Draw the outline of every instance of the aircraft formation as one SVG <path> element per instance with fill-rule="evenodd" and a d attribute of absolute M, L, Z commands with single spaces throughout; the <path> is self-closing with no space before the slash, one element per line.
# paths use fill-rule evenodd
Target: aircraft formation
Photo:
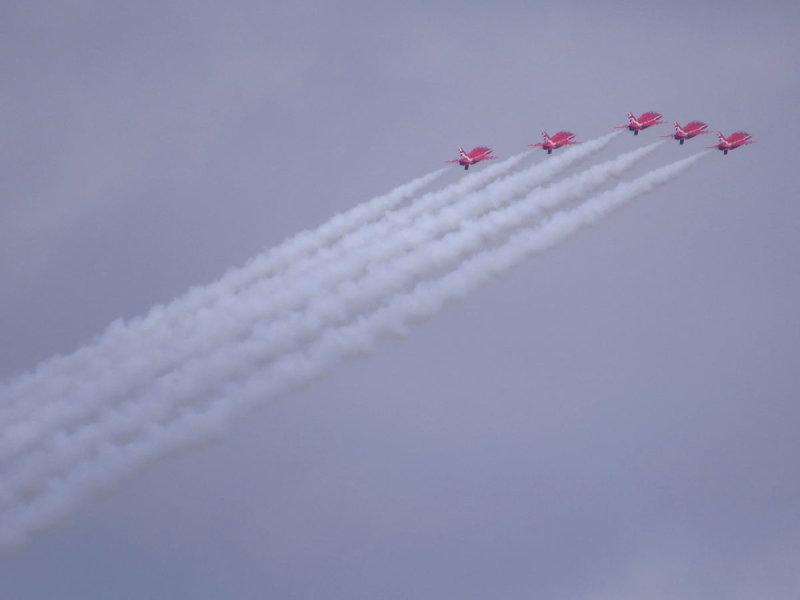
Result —
<path fill-rule="evenodd" d="M 662 120 L 663 115 L 654 111 L 648 111 L 637 117 L 633 113 L 628 113 L 628 124 L 616 127 L 632 131 L 634 135 L 650 127 L 667 123 Z M 661 137 L 677 139 L 682 146 L 688 140 L 700 135 L 711 133 L 708 129 L 708 125 L 701 121 L 691 121 L 682 127 L 678 122 L 674 122 L 675 132 Z M 717 149 L 727 155 L 729 151 L 745 145 L 755 143 L 752 139 L 752 135 L 742 131 L 737 131 L 726 137 L 719 131 L 717 144 L 705 148 L 712 149 Z M 470 166 L 482 161 L 497 158 L 491 155 L 493 149 L 483 146 L 478 146 L 467 152 L 460 146 L 458 159 L 445 161 L 449 163 L 457 163 L 468 170 Z M 553 150 L 568 145 L 581 143 L 573 140 L 575 134 L 568 131 L 560 131 L 551 137 L 543 130 L 543 142 L 535 144 L 529 144 L 530 147 L 540 147 L 551 155 Z"/>

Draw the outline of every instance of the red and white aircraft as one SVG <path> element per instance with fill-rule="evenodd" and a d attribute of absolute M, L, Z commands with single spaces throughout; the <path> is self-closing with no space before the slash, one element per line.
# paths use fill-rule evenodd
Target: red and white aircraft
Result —
<path fill-rule="evenodd" d="M 718 132 L 718 143 L 715 145 L 707 148 L 715 148 L 721 150 L 726 156 L 729 150 L 732 150 L 744 145 L 755 143 L 754 141 L 751 141 L 752 135 L 742 131 L 733 132 L 727 139 L 721 132 Z"/>
<path fill-rule="evenodd" d="M 640 117 L 636 118 L 632 113 L 628 112 L 629 123 L 626 125 L 616 127 L 619 128 L 626 128 L 634 133 L 637 136 L 639 131 L 650 127 L 656 125 L 665 123 L 665 121 L 661 121 L 662 115 L 659 113 L 653 111 L 649 111 L 642 114 Z"/>
<path fill-rule="evenodd" d="M 463 166 L 466 171 L 469 167 L 469 166 L 485 160 L 490 160 L 497 157 L 490 156 L 492 149 L 487 147 L 475 147 L 470 152 L 466 152 L 462 147 L 459 147 L 459 159 L 446 161 L 448 163 L 457 163 Z"/>
<path fill-rule="evenodd" d="M 549 154 L 551 154 L 553 150 L 566 145 L 578 144 L 579 142 L 570 141 L 575 137 L 575 134 L 567 131 L 560 131 L 551 138 L 545 130 L 542 133 L 544 141 L 542 143 L 532 144 L 528 145 L 531 147 L 540 147 Z"/>
<path fill-rule="evenodd" d="M 660 136 L 666 138 L 670 137 L 679 141 L 682 146 L 684 144 L 685 140 L 690 139 L 698 135 L 712 133 L 707 131 L 708 125 L 699 121 L 693 121 L 688 123 L 685 127 L 681 127 L 678 122 L 674 122 L 675 130 L 674 134 L 664 136 Z"/>

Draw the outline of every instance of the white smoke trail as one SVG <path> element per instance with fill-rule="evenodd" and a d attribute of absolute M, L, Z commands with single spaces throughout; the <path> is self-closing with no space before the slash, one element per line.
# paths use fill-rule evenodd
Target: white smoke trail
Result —
<path fill-rule="evenodd" d="M 199 396 L 225 395 L 225 390 L 214 390 L 218 382 L 247 376 L 265 362 L 288 350 L 301 332 L 306 338 L 371 307 L 363 302 L 364 295 L 377 300 L 400 289 L 428 272 L 431 266 L 445 266 L 456 263 L 487 241 L 527 223 L 542 210 L 559 202 L 578 197 L 631 166 L 655 148 L 656 143 L 574 176 L 506 209 L 490 213 L 441 239 L 403 257 L 392 266 L 382 269 L 343 289 L 332 312 L 330 302 L 325 298 L 317 304 L 317 313 L 305 315 L 289 324 L 284 322 L 259 328 L 249 340 L 224 347 L 214 356 L 190 363 L 179 372 L 163 379 L 138 403 L 129 403 L 103 423 L 86 423 L 73 435 L 60 434 L 53 439 L 49 453 L 34 453 L 26 457 L 20 468 L 5 477 L 6 505 L 19 501 L 20 492 L 28 500 L 48 490 L 34 489 L 50 476 L 67 477 L 65 466 L 88 459 L 112 445 L 124 446 L 166 418 L 168 422 L 181 418 L 181 411 L 194 410 L 183 405 L 176 414 L 174 405 L 176 397 L 191 400 Z M 275 347 L 275 338 L 283 333 L 282 346 Z M 53 473 L 54 466 L 62 472 Z M 331 322 L 331 314 L 338 318 Z"/>
<path fill-rule="evenodd" d="M 352 232 L 369 224 L 386 211 L 395 209 L 442 173 L 442 169 L 396 189 L 385 196 L 374 199 L 334 218 L 314 231 L 303 232 L 291 238 L 275 249 L 261 254 L 241 269 L 230 271 L 218 281 L 202 288 L 194 288 L 184 296 L 167 305 L 152 308 L 146 316 L 127 323 L 115 322 L 95 341 L 72 354 L 52 359 L 0 389 L 0 459 L 6 456 L 6 446 L 15 447 L 35 439 L 41 433 L 35 428 L 49 419 L 41 414 L 43 405 L 47 414 L 69 416 L 75 412 L 76 404 L 67 400 L 74 394 L 80 394 L 85 382 L 96 381 L 113 369 L 119 382 L 134 377 L 142 378 L 153 377 L 170 366 L 157 362 L 159 356 L 167 356 L 161 344 L 172 337 L 179 338 L 196 327 L 198 318 L 212 314 L 219 320 L 219 303 L 229 302 L 233 296 L 242 293 L 262 277 L 277 276 L 299 264 L 312 263 L 325 253 L 326 245 L 339 243 Z M 422 212 L 427 207 L 443 206 L 468 193 L 482 189 L 517 166 L 529 152 L 510 157 L 441 190 L 426 194 L 414 204 L 416 212 Z M 54 398 L 59 398 L 57 406 L 45 406 Z M 110 389 L 104 394 L 95 394 L 98 398 L 110 395 Z M 159 334 L 162 340 L 153 340 L 154 334 Z M 150 374 L 142 369 L 151 368 Z"/>
<path fill-rule="evenodd" d="M 368 240 L 362 237 L 353 254 L 341 253 L 313 276 L 287 281 L 277 290 L 269 288 L 265 282 L 253 289 L 254 295 L 249 303 L 246 297 L 233 297 L 221 306 L 223 314 L 212 312 L 194 318 L 185 338 L 176 338 L 174 330 L 167 330 L 158 338 L 150 337 L 128 362 L 134 369 L 126 369 L 126 364 L 117 364 L 98 379 L 85 380 L 75 386 L 80 393 L 71 393 L 40 409 L 33 419 L 10 428 L 0 448 L 4 460 L 72 427 L 81 419 L 95 422 L 99 417 L 91 411 L 109 412 L 113 400 L 117 405 L 128 401 L 147 383 L 188 361 L 206 360 L 209 353 L 223 354 L 228 344 L 247 335 L 260 322 L 270 323 L 260 337 L 270 340 L 273 355 L 292 344 L 302 343 L 333 318 L 341 320 L 407 284 L 431 267 L 441 263 L 446 252 L 452 256 L 474 249 L 489 236 L 488 229 L 500 230 L 521 219 L 526 210 L 529 219 L 548 206 L 570 197 L 577 197 L 635 164 L 656 147 L 657 143 L 597 166 L 551 187 L 540 201 L 517 204 L 504 213 L 497 212 L 484 228 L 474 228 L 462 236 L 461 246 L 448 241 L 446 251 L 424 245 L 444 233 L 457 228 L 470 218 L 479 215 L 492 206 L 501 206 L 528 190 L 541 180 L 541 169 L 536 166 L 500 181 L 480 194 L 473 194 L 437 212 L 420 214 L 410 230 L 392 237 L 389 231 Z M 359 279 L 368 263 L 384 268 L 400 270 L 400 275 L 389 279 L 381 273 Z M 348 282 L 342 301 L 333 294 L 320 295 L 320 290 L 334 290 L 343 282 Z M 294 310 L 285 320 L 276 321 L 275 311 Z M 303 312 L 296 312 L 312 299 L 317 303 Z M 408 257 L 395 265 L 390 261 L 410 252 Z M 608 139 L 601 139 L 595 146 L 595 151 L 607 143 Z M 592 151 L 589 143 L 579 156 Z M 169 405 L 161 402 L 161 411 L 169 410 Z M 565 158 L 563 164 L 574 162 L 577 158 Z M 157 356 L 146 345 L 156 348 Z"/>
<path fill-rule="evenodd" d="M 325 248 L 418 194 L 420 190 L 442 174 L 446 167 L 397 188 L 385 196 L 379 197 L 335 217 L 317 229 L 299 233 L 277 247 L 259 255 L 240 268 L 231 270 L 215 283 L 202 287 L 196 287 L 169 304 L 155 307 L 145 316 L 126 323 L 119 321 L 114 323 L 95 341 L 72 354 L 49 359 L 35 369 L 0 388 L 0 433 L 9 438 L 24 434 L 26 427 L 24 417 L 35 412 L 42 403 L 41 399 L 49 399 L 55 393 L 63 395 L 70 392 L 70 382 L 93 379 L 111 367 L 119 368 L 120 362 L 154 330 L 162 330 L 164 322 L 175 328 L 191 328 L 194 315 L 213 308 L 216 302 L 233 294 L 240 293 L 259 279 L 280 273 L 308 256 L 325 252 Z M 416 212 L 424 211 L 426 206 L 434 207 L 444 205 L 465 194 L 482 188 L 514 169 L 525 156 L 530 155 L 529 151 L 498 162 L 439 191 L 426 194 L 417 205 Z M 10 422 L 12 431 L 2 431 Z"/>
<path fill-rule="evenodd" d="M 17 423 L 22 416 L 31 412 L 38 406 L 36 398 L 50 396 L 36 389 L 43 379 L 54 386 L 46 391 L 65 390 L 63 381 L 56 380 L 74 375 L 94 359 L 100 369 L 116 363 L 115 357 L 109 354 L 124 348 L 124 343 L 165 322 L 173 323 L 178 320 L 185 324 L 187 314 L 207 308 L 225 294 L 238 292 L 260 279 L 290 268 L 300 260 L 322 251 L 329 245 L 416 195 L 424 187 L 441 175 L 447 169 L 441 169 L 397 188 L 391 192 L 336 216 L 327 223 L 314 230 L 301 232 L 277 247 L 254 258 L 243 267 L 230 271 L 214 284 L 193 288 L 182 297 L 167 305 L 154 307 L 146 316 L 134 319 L 129 322 L 117 321 L 89 345 L 69 355 L 54 357 L 38 365 L 36 369 L 6 384 L 0 383 L 0 433 L 6 423 Z M 467 177 L 439 192 L 427 194 L 410 214 L 416 214 L 443 205 L 464 194 L 480 189 L 515 168 L 519 161 L 531 152 L 525 152 L 490 166 L 476 174 Z M 558 169 L 543 168 L 542 177 L 552 176 Z"/>
<path fill-rule="evenodd" d="M 0 515 L 0 547 L 21 542 L 32 532 L 65 515 L 87 494 L 107 486 L 120 475 L 172 450 L 182 447 L 205 436 L 217 435 L 224 430 L 231 418 L 321 373 L 347 358 L 369 350 L 382 337 L 404 333 L 411 322 L 432 316 L 446 304 L 457 300 L 536 253 L 541 252 L 635 198 L 674 178 L 699 159 L 702 153 L 648 173 L 628 183 L 623 183 L 574 209 L 555 214 L 533 231 L 522 230 L 500 246 L 477 254 L 444 277 L 418 284 L 413 290 L 396 295 L 387 304 L 347 325 L 329 330 L 305 351 L 283 356 L 266 370 L 256 370 L 245 380 L 227 389 L 210 405 L 200 410 L 187 408 L 173 421 L 167 424 L 153 423 L 136 437 L 120 445 L 104 444 L 92 458 L 62 477 L 49 480 L 45 491 L 29 503 L 17 505 Z"/>
<path fill-rule="evenodd" d="M 295 309 L 303 302 L 334 285 L 336 281 L 354 279 L 368 262 L 389 259 L 394 255 L 406 252 L 492 206 L 499 206 L 570 166 L 605 147 L 617 133 L 613 133 L 569 150 L 557 159 L 544 162 L 494 183 L 491 196 L 474 192 L 463 197 L 457 208 L 449 205 L 464 192 L 491 181 L 517 163 L 523 155 L 513 157 L 485 174 L 475 178 L 479 183 L 462 184 L 420 197 L 408 206 L 362 228 L 325 251 L 324 259 L 314 254 L 283 272 L 295 275 L 317 268 L 319 277 L 308 277 L 298 282 L 283 276 L 258 283 L 259 300 L 248 320 L 239 314 L 234 322 L 225 323 L 218 312 L 204 311 L 184 320 L 187 326 L 181 329 L 174 324 L 155 341 L 152 334 L 137 348 L 126 347 L 127 355 L 136 354 L 125 363 L 113 361 L 113 380 L 98 389 L 98 378 L 104 374 L 83 374 L 77 390 L 62 391 L 58 402 L 39 410 L 29 421 L 17 422 L 7 429 L 4 442 L 0 444 L 0 459 L 26 449 L 55 430 L 70 426 L 93 410 L 108 411 L 107 398 L 115 397 L 122 401 L 131 391 L 131 382 L 149 381 L 188 359 L 228 342 L 231 337 L 245 335 L 253 320 L 271 318 L 277 310 Z M 386 245 L 395 230 L 407 227 L 415 219 L 414 235 L 400 235 L 395 244 Z M 621 159 L 620 165 L 631 164 L 650 150 Z M 223 303 L 224 312 L 234 314 L 235 306 Z M 379 242 L 383 251 L 371 251 L 370 246 Z"/>
<path fill-rule="evenodd" d="M 122 347 L 125 341 L 149 329 L 214 303 L 220 295 L 245 287 L 257 279 L 280 271 L 337 240 L 416 196 L 449 169 L 442 168 L 400 186 L 386 194 L 372 199 L 337 215 L 315 229 L 299 232 L 276 247 L 258 255 L 239 268 L 230 270 L 218 280 L 210 285 L 192 288 L 182 297 L 166 305 L 154 307 L 146 316 L 132 320 L 126 324 L 121 321 L 114 322 L 91 344 L 69 355 L 53 357 L 43 362 L 33 370 L 9 382 L 0 383 L 0 432 L 5 423 L 11 422 L 39 406 L 37 399 L 50 397 L 41 393 L 38 387 L 43 379 L 53 383 L 56 379 L 77 375 L 91 359 L 98 360 L 92 354 L 102 354 L 104 360 L 112 360 L 108 353 Z M 512 168 L 517 162 L 512 160 L 510 165 L 504 165 L 495 170 L 499 174 L 505 173 L 504 167 Z M 478 177 L 477 185 L 482 185 Z"/>

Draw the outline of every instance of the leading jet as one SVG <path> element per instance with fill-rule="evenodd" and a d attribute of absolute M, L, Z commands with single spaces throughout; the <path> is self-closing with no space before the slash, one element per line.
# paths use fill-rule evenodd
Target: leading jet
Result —
<path fill-rule="evenodd" d="M 708 147 L 710 149 L 716 149 L 723 151 L 723 155 L 727 155 L 729 151 L 740 147 L 741 146 L 754 143 L 756 142 L 751 140 L 752 135 L 746 132 L 740 131 L 736 131 L 726 138 L 721 132 L 718 132 L 718 142 L 716 145 Z"/>

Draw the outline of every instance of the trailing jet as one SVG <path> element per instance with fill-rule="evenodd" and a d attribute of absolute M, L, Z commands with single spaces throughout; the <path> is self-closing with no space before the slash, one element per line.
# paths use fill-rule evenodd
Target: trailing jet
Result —
<path fill-rule="evenodd" d="M 542 143 L 532 144 L 528 145 L 531 147 L 540 147 L 549 154 L 551 154 L 553 150 L 566 145 L 578 144 L 579 142 L 570 141 L 575 137 L 575 134 L 567 131 L 560 131 L 551 138 L 545 130 L 542 133 L 544 141 Z"/>
<path fill-rule="evenodd" d="M 660 136 L 666 138 L 670 137 L 679 141 L 682 146 L 684 144 L 685 140 L 690 139 L 698 135 L 712 133 L 707 131 L 708 125 L 699 121 L 693 121 L 688 123 L 685 127 L 681 127 L 678 122 L 674 122 L 675 130 L 674 134 L 664 136 Z"/>
<path fill-rule="evenodd" d="M 665 121 L 661 121 L 662 115 L 659 113 L 653 111 L 649 111 L 642 114 L 640 117 L 636 118 L 632 113 L 628 112 L 629 123 L 626 125 L 616 127 L 619 128 L 626 128 L 634 133 L 634 135 L 638 135 L 639 131 L 650 127 L 656 125 L 665 123 Z"/>
<path fill-rule="evenodd" d="M 469 153 L 465 152 L 463 148 L 459 147 L 459 159 L 446 161 L 448 163 L 457 163 L 463 166 L 466 171 L 470 165 L 472 165 L 484 160 L 489 160 L 497 157 L 490 156 L 492 149 L 487 147 L 475 147 Z"/>
<path fill-rule="evenodd" d="M 718 132 L 718 143 L 715 145 L 707 148 L 715 148 L 721 150 L 726 156 L 729 150 L 732 150 L 744 145 L 755 143 L 754 141 L 751 141 L 752 135 L 742 131 L 733 132 L 727 139 L 721 132 Z"/>

